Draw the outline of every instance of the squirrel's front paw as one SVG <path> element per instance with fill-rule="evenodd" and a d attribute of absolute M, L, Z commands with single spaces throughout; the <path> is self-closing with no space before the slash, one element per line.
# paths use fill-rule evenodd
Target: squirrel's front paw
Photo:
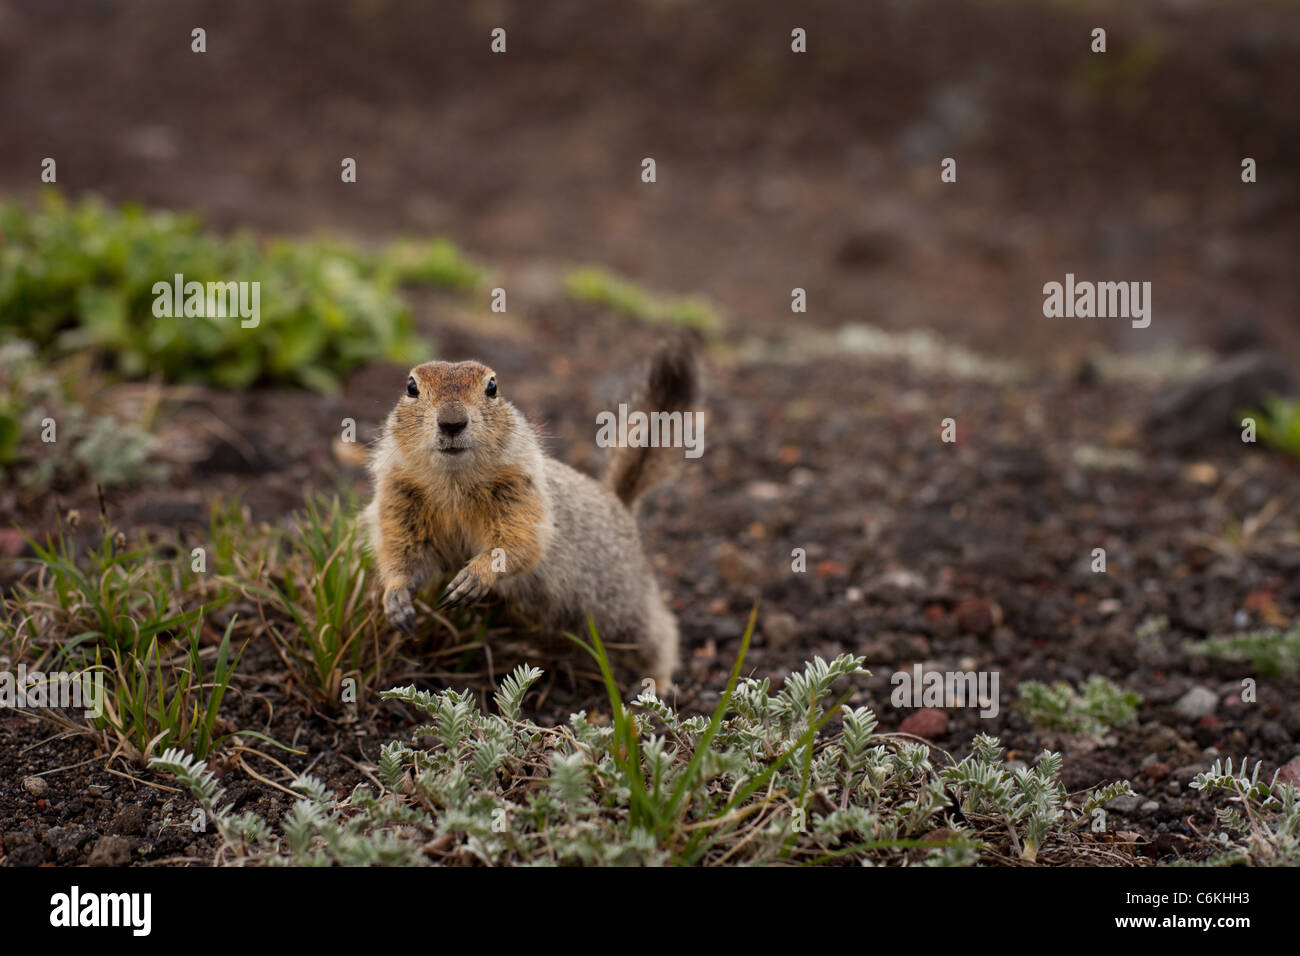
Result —
<path fill-rule="evenodd" d="M 408 589 L 404 586 L 389 588 L 384 594 L 383 605 L 386 618 L 390 624 L 407 635 L 414 635 L 415 612 Z"/>
<path fill-rule="evenodd" d="M 490 583 L 482 578 L 468 565 L 456 575 L 449 585 L 437 608 L 439 610 L 472 604 L 486 595 L 490 588 Z"/>

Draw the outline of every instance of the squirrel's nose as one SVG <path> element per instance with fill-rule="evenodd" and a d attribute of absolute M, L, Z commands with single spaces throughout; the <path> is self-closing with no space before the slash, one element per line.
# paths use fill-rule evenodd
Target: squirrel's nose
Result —
<path fill-rule="evenodd" d="M 455 436 L 465 429 L 468 422 L 468 417 L 464 405 L 440 409 L 437 416 L 439 431 L 448 436 Z"/>

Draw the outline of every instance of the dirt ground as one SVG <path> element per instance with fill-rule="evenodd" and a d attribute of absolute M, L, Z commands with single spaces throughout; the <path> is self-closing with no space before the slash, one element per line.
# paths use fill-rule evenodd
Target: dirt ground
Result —
<path fill-rule="evenodd" d="M 1300 676 L 1260 679 L 1257 704 L 1239 703 L 1243 667 L 1192 656 L 1185 646 L 1208 635 L 1295 619 L 1300 607 L 1295 462 L 1207 428 L 1174 450 L 1144 425 L 1162 391 L 1158 356 L 1262 348 L 1292 364 L 1300 357 L 1297 196 L 1300 15 L 1289 5 L 1254 4 L 1250 14 L 1204 2 L 1101 6 L 1084 18 L 1067 4 L 825 3 L 795 17 L 776 4 L 668 2 L 468 5 L 433 15 L 401 3 L 0 3 L 0 190 L 9 197 L 34 194 L 42 156 L 56 156 L 63 190 L 199 211 L 217 228 L 300 234 L 328 231 L 375 240 L 406 233 L 451 235 L 519 292 L 505 320 L 436 294 L 412 297 L 419 323 L 444 357 L 481 357 L 499 372 L 503 392 L 546 429 L 552 454 L 595 471 L 589 423 L 633 384 L 657 333 L 554 295 L 543 278 L 565 262 L 599 263 L 659 290 L 708 295 L 729 319 L 706 353 L 707 453 L 647 500 L 640 523 L 682 627 L 678 704 L 691 711 L 716 703 L 752 604 L 761 606 L 751 672 L 779 679 L 815 654 L 862 653 L 874 675 L 855 693 L 893 731 L 910 715 L 889 705 L 890 674 L 912 667 L 999 671 L 1003 706 L 995 719 L 956 709 L 930 739 L 955 752 L 979 731 L 999 735 L 1015 760 L 1062 748 L 1070 790 L 1128 777 L 1140 799 L 1117 809 L 1137 863 L 1207 855 L 1214 805 L 1188 796 L 1187 782 L 1218 753 L 1262 759 L 1269 772 L 1300 755 Z M 341 416 L 372 434 L 406 379 L 403 368 L 359 370 L 338 397 L 266 390 L 197 396 L 168 426 L 197 436 L 201 452 L 175 465 L 168 486 L 110 493 L 109 510 L 132 529 L 195 532 L 212 498 L 240 493 L 259 520 L 299 507 L 304 487 L 366 486 L 330 456 Z M 108 834 L 140 862 L 204 861 L 208 839 L 176 824 L 189 800 L 108 770 L 91 745 L 9 712 L 0 717 L 0 833 L 6 865 L 85 863 Z M 287 705 L 282 665 L 269 647 L 249 647 L 229 718 L 307 751 L 287 762 L 346 792 L 410 719 L 394 704 L 347 722 Z M 1097 742 L 1040 733 L 1012 708 L 1019 680 L 1079 680 L 1099 672 L 1144 697 L 1137 721 Z M 1043 318 L 1041 285 L 1065 275 L 1153 282 L 1153 324 Z M 559 661 L 538 661 L 554 675 L 535 708 L 547 720 L 599 706 L 600 690 Z M 60 508 L 93 503 L 92 489 L 33 500 L 5 493 L 0 518 L 40 532 Z M 223 768 L 238 804 L 276 821 L 288 798 L 235 767 Z M 863 347 L 859 325 L 898 334 L 932 329 L 939 344 L 889 358 Z M 463 673 L 426 676 L 431 687 L 458 681 L 489 695 L 500 662 L 483 658 Z M 1187 717 L 1173 706 L 1194 685 L 1215 691 L 1213 713 Z M 1094 20 L 1107 26 L 1112 47 L 1103 66 L 1085 55 Z M 487 31 L 507 26 L 509 55 L 488 54 Z M 810 54 L 789 54 L 790 26 L 808 29 Z M 359 182 L 338 183 L 340 157 L 358 157 Z M 939 183 L 938 158 L 958 158 L 958 183 Z M 36 800 L 18 782 L 42 773 L 50 793 Z M 206 27 L 209 53 L 189 53 L 189 29 Z M 1241 157 L 1259 160 L 1259 183 L 1241 184 Z M 642 157 L 657 158 L 658 183 L 639 182 Z M 808 290 L 808 314 L 789 312 L 794 286 Z M 940 421 L 957 421 L 957 443 L 939 441 Z M 791 573 L 793 548 L 807 550 L 808 572 Z M 1138 639 L 1140 625 L 1163 615 L 1169 626 Z M 1107 574 L 1088 567 L 1097 547 L 1108 552 Z M 404 648 L 415 669 L 427 648 Z"/>

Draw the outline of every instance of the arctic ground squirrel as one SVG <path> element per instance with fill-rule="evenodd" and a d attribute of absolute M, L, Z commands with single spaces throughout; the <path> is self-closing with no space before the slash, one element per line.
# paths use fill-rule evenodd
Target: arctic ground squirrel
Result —
<path fill-rule="evenodd" d="M 490 597 L 501 600 L 511 618 L 556 633 L 585 634 L 589 615 L 604 643 L 637 645 L 635 653 L 622 663 L 653 679 L 661 693 L 668 688 L 679 659 L 677 622 L 664 602 L 640 539 L 632 508 L 642 494 L 665 475 L 682 450 L 670 447 L 615 447 L 602 483 L 544 454 L 536 429 L 507 398 L 494 370 L 476 361 L 426 363 L 413 368 L 369 460 L 375 495 L 364 513 L 387 621 L 408 634 L 415 628 L 414 595 L 427 583 L 451 577 L 438 608 L 466 605 Z M 692 344 L 681 338 L 665 345 L 653 356 L 648 382 L 635 407 L 652 412 L 692 414 L 697 392 L 697 372 Z"/>

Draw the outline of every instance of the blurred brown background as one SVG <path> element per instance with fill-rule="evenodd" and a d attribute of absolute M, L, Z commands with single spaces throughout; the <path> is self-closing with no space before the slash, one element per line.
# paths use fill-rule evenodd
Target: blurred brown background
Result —
<path fill-rule="evenodd" d="M 1300 277 L 1293 264 L 1298 220 L 1300 8 L 1289 3 L 1078 3 L 822 2 L 801 7 L 771 2 L 406 3 L 381 0 L 334 2 L 8 2 L 0 7 L 0 190 L 14 196 L 37 190 L 41 158 L 56 157 L 62 189 L 203 212 L 214 225 L 297 233 L 328 229 L 379 237 L 398 232 L 443 232 L 495 262 L 595 260 L 657 288 L 707 293 L 752 330 L 790 329 L 790 288 L 809 290 L 808 322 L 832 327 L 859 320 L 891 329 L 932 328 L 981 349 L 1067 364 L 1092 347 L 1141 349 L 1262 339 L 1300 358 L 1300 336 L 1290 315 Z M 1069 272 L 1083 279 L 1154 282 L 1154 323 L 1141 333 L 1116 320 L 1044 320 L 1041 285 Z M 341 157 L 358 159 L 359 183 L 339 183 Z M 658 184 L 641 188 L 642 157 L 657 159 Z M 957 158 L 958 183 L 939 183 L 939 160 Z M 508 55 L 490 54 L 489 31 L 508 30 Z M 809 53 L 790 53 L 790 29 L 807 29 Z M 1240 182 L 1241 157 L 1258 160 L 1258 184 Z M 1108 53 L 1090 53 L 1090 30 L 1107 29 Z M 190 29 L 207 29 L 208 53 L 190 52 Z"/>

